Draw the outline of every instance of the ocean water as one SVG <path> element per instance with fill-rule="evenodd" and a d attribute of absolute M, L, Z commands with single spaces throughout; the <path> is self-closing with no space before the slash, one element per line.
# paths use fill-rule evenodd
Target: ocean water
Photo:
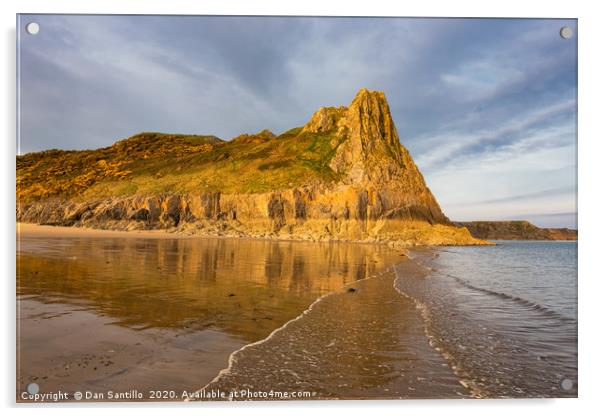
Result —
<path fill-rule="evenodd" d="M 517 241 L 497 241 L 496 247 L 451 247 L 424 253 L 418 253 L 415 260 L 429 271 L 421 277 L 405 274 L 402 266 L 397 268 L 396 288 L 411 298 L 422 315 L 430 345 L 448 361 L 464 386 L 476 397 L 572 397 L 577 395 L 577 243 L 560 241 L 543 242 Z"/>

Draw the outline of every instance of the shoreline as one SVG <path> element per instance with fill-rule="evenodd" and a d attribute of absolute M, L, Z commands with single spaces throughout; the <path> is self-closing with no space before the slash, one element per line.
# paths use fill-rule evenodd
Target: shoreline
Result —
<path fill-rule="evenodd" d="M 133 230 L 112 230 L 83 227 L 73 227 L 17 222 L 16 227 L 17 235 L 23 235 L 39 237 L 83 237 L 106 238 L 140 238 L 163 239 L 236 239 L 293 242 L 372 244 L 386 245 L 403 252 L 407 249 L 464 246 L 466 245 L 424 245 L 406 246 L 399 242 L 383 240 L 368 241 L 364 240 L 340 240 L 336 239 L 324 240 L 312 240 L 289 238 L 240 236 L 230 235 L 192 234 L 175 229 Z M 544 241 L 575 242 L 579 240 L 536 240 L 497 239 L 493 240 L 484 240 L 496 246 L 495 241 Z"/>
<path fill-rule="evenodd" d="M 416 276 L 420 278 L 426 278 L 433 272 L 434 268 L 433 263 L 439 255 L 434 249 L 427 249 L 425 250 L 414 250 L 409 262 L 401 262 L 393 266 L 394 272 L 396 277 L 393 283 L 394 290 L 401 296 L 412 301 L 416 310 L 420 316 L 424 325 L 424 333 L 432 350 L 442 358 L 453 372 L 457 378 L 459 383 L 470 393 L 470 398 L 475 399 L 479 399 L 486 398 L 485 393 L 471 380 L 464 378 L 455 365 L 451 355 L 446 351 L 437 345 L 436 338 L 429 328 L 429 312 L 427 306 L 419 300 L 399 288 L 398 283 L 404 273 Z"/>
<path fill-rule="evenodd" d="M 311 312 L 320 302 L 329 297 L 348 291 L 351 287 L 356 285 L 361 282 L 379 277 L 386 273 L 394 272 L 395 266 L 405 261 L 415 261 L 407 255 L 405 259 L 400 259 L 400 261 L 391 265 L 378 273 L 367 276 L 361 279 L 350 282 L 338 289 L 324 294 L 315 299 L 310 305 L 297 316 L 275 329 L 266 337 L 254 342 L 244 345 L 230 354 L 228 358 L 227 366 L 219 371 L 213 379 L 200 388 L 198 388 L 193 394 L 201 396 L 209 386 L 217 382 L 223 377 L 232 371 L 232 368 L 235 362 L 236 356 L 248 348 L 255 347 L 270 341 L 277 333 L 285 330 L 288 326 L 301 319 Z M 184 400 L 186 402 L 191 401 L 204 400 L 190 397 Z"/>
<path fill-rule="evenodd" d="M 577 318 L 567 313 L 557 299 L 549 304 L 528 286 L 503 286 L 504 280 L 500 276 L 514 276 L 512 267 L 516 264 L 529 265 L 528 261 L 515 252 L 522 249 L 520 244 L 507 248 L 502 244 L 499 251 L 506 251 L 506 257 L 496 257 L 506 260 L 507 267 L 487 261 L 468 268 L 461 255 L 471 256 L 475 253 L 448 250 L 412 251 L 414 261 L 400 263 L 394 268 L 398 274 L 394 289 L 414 302 L 425 323 L 425 333 L 432 348 L 441 355 L 473 398 L 514 398 L 575 397 L 576 387 L 566 389 L 557 387 L 564 376 L 576 383 L 578 372 L 576 341 Z M 406 273 L 412 273 L 411 269 L 429 278 L 414 280 L 404 278 Z M 485 275 L 494 269 L 496 277 L 489 280 L 479 280 L 470 277 Z M 540 241 L 546 248 L 558 243 L 576 244 L 576 241 L 555 241 Z M 547 255 L 553 257 L 567 249 L 561 247 Z M 531 273 L 527 270 L 516 274 L 528 280 Z M 513 375 L 525 368 L 523 379 L 516 379 Z M 509 260 L 508 253 L 519 258 L 519 264 Z M 481 254 L 485 256 L 499 256 L 496 250 Z M 540 359 L 533 360 L 532 351 L 538 351 Z M 559 290 L 557 285 L 548 285 L 547 290 Z M 537 350 L 537 345 L 546 345 L 545 351 Z M 462 274 L 458 274 L 457 265 L 463 265 Z M 538 258 L 547 258 L 541 252 L 536 251 Z M 511 243 L 532 243 L 529 239 Z M 502 287 L 490 285 L 495 279 Z M 566 274 L 564 269 L 558 276 L 564 279 Z"/>
<path fill-rule="evenodd" d="M 403 306 L 404 324 L 413 327 L 411 342 L 407 339 L 400 342 L 404 348 L 415 348 L 418 343 L 421 347 L 422 360 L 420 365 L 431 365 L 435 361 L 438 372 L 434 377 L 445 380 L 445 384 L 437 386 L 440 390 L 437 397 L 449 399 L 474 398 L 478 397 L 452 368 L 447 357 L 434 348 L 426 330 L 426 323 L 420 309 L 410 297 L 399 291 L 395 284 L 399 277 L 397 267 L 404 266 L 406 272 L 415 277 L 423 277 L 431 271 L 422 265 L 416 258 L 437 256 L 434 249 L 429 247 L 418 247 L 403 259 L 390 265 L 379 272 L 356 281 L 350 282 L 339 289 L 325 294 L 314 300 L 312 304 L 296 317 L 288 321 L 261 340 L 245 345 L 230 354 L 227 365 L 211 381 L 194 391 L 193 396 L 184 399 L 185 402 L 196 401 L 242 400 L 227 398 L 214 398 L 205 395 L 205 391 L 225 391 L 246 379 L 246 375 L 240 380 L 242 366 L 242 373 L 258 371 L 254 357 L 262 357 L 267 360 L 274 355 L 270 352 L 280 343 L 286 343 L 288 332 L 311 331 L 315 326 L 316 316 L 326 312 L 336 301 L 347 297 L 350 290 L 362 292 L 362 297 L 374 292 L 376 288 L 368 288 L 368 284 L 384 284 L 385 289 Z M 353 388 L 340 396 L 332 397 L 328 394 L 318 399 L 325 400 L 388 400 L 430 397 L 424 392 L 430 392 L 430 387 L 426 386 L 424 390 L 417 389 L 413 382 L 403 378 L 394 379 L 388 387 L 375 391 L 358 393 Z M 294 385 L 295 380 L 280 376 L 274 379 L 270 388 L 281 389 Z M 408 362 L 402 360 L 397 363 L 404 371 L 409 371 Z M 333 340 L 330 344 L 321 346 L 322 350 L 327 350 L 336 343 Z M 284 369 L 298 379 L 297 372 Z M 263 365 L 270 367 L 273 363 L 262 360 Z M 430 384 L 426 379 L 419 376 L 416 380 L 422 380 Z M 260 372 L 256 374 L 259 379 L 265 375 Z M 249 357 L 243 357 L 247 351 L 251 351 Z M 320 339 L 312 342 L 320 343 Z M 303 354 L 308 352 L 302 348 Z"/>
<path fill-rule="evenodd" d="M 415 244 L 408 244 L 401 240 L 373 239 L 356 240 L 338 239 L 317 239 L 293 238 L 289 235 L 281 237 L 277 236 L 259 236 L 241 235 L 190 233 L 185 230 L 171 229 L 131 230 L 113 230 L 83 227 L 75 227 L 19 222 L 17 220 L 16 227 L 17 237 L 24 235 L 38 237 L 77 237 L 100 238 L 140 238 L 163 239 L 233 239 L 290 242 L 323 243 L 364 244 L 384 245 L 405 255 L 407 254 L 408 249 L 452 246 L 493 246 L 497 244 L 482 239 L 480 244 L 441 244 L 437 245 Z"/>
<path fill-rule="evenodd" d="M 402 255 L 407 255 L 407 247 L 391 241 L 336 240 L 338 239 L 322 240 L 312 240 L 288 238 L 268 237 L 256 237 L 245 235 L 240 236 L 232 235 L 192 234 L 177 230 L 160 229 L 150 230 L 109 230 L 84 227 L 74 227 L 47 225 L 17 222 L 16 230 L 18 239 L 20 236 L 37 237 L 66 238 L 70 237 L 77 238 L 128 238 L 192 240 L 199 239 L 223 239 L 257 241 L 305 243 L 332 244 L 384 245 Z M 429 246 L 419 246 L 422 247 L 431 247 Z"/>

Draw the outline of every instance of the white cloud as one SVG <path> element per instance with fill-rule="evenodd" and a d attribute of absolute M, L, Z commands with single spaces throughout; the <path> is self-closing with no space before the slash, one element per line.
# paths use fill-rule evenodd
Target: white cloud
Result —
<path fill-rule="evenodd" d="M 450 126 L 439 127 L 440 133 L 429 137 L 415 139 L 431 149 L 421 153 L 416 157 L 417 163 L 421 169 L 430 170 L 448 169 L 452 166 L 456 166 L 463 161 L 462 152 L 478 145 L 485 145 L 489 142 L 502 139 L 507 136 L 519 134 L 514 141 L 514 146 L 525 143 L 529 141 L 527 136 L 531 134 L 530 129 L 537 125 L 546 121 L 559 114 L 569 112 L 574 114 L 576 107 L 575 99 L 568 99 L 542 108 L 533 109 L 530 114 L 517 114 L 506 120 L 502 120 L 497 123 L 475 131 L 470 131 L 470 122 L 456 123 L 463 125 L 464 130 L 460 130 L 456 125 L 456 131 L 446 131 Z M 564 122 L 562 127 L 565 134 L 575 134 L 574 124 Z M 549 140 L 550 132 L 539 130 L 539 138 L 543 135 L 547 137 L 541 140 Z M 560 127 L 556 126 L 551 128 L 555 131 Z M 448 163 L 452 155 L 454 160 Z M 472 158 L 475 155 L 469 154 L 468 157 Z M 467 120 L 472 120 L 470 114 Z M 530 140 L 534 140 L 534 135 Z"/>

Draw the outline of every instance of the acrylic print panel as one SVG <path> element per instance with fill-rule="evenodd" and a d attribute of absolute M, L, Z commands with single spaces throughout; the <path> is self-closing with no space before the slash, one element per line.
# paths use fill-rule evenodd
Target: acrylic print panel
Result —
<path fill-rule="evenodd" d="M 17 288 L 17 402 L 74 402 L 147 401 L 577 397 L 576 75 L 577 21 L 556 19 L 482 19 L 56 15 L 18 15 Z"/>

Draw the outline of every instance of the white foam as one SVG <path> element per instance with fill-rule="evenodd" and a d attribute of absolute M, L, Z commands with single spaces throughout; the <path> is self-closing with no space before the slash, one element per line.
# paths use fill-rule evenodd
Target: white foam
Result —
<path fill-rule="evenodd" d="M 253 346 L 260 345 L 270 340 L 274 335 L 283 330 L 292 323 L 300 319 L 312 311 L 315 305 L 327 297 L 328 297 L 340 292 L 334 291 L 323 295 L 318 298 L 305 310 L 301 314 L 273 331 L 265 338 L 256 342 L 244 345 L 244 346 L 230 354 L 228 361 L 228 367 L 222 370 L 209 382 L 204 386 L 195 392 L 192 396 L 201 396 L 203 391 L 206 389 L 212 384 L 220 380 L 224 376 L 231 372 L 231 370 L 236 361 L 236 356 L 246 349 Z M 341 290 L 358 282 L 373 278 L 376 276 L 368 276 L 368 277 L 354 281 L 343 286 Z M 391 272 L 391 267 L 384 270 L 382 273 Z M 184 401 L 190 401 L 191 397 L 187 397 Z"/>
<path fill-rule="evenodd" d="M 400 290 L 397 284 L 401 277 L 398 273 L 395 267 L 393 269 L 395 273 L 396 277 L 393 283 L 394 289 L 402 296 L 411 300 L 422 319 L 424 324 L 424 331 L 430 347 L 444 359 L 452 369 L 460 384 L 465 387 L 473 398 L 481 398 L 486 397 L 485 393 L 475 385 L 475 383 L 469 380 L 464 379 L 460 373 L 459 368 L 454 364 L 453 357 L 441 346 L 437 346 L 436 338 L 429 330 L 429 326 L 431 321 L 430 316 L 430 312 L 426 304 Z M 415 261 L 417 265 L 429 272 L 433 270 L 417 261 Z"/>

